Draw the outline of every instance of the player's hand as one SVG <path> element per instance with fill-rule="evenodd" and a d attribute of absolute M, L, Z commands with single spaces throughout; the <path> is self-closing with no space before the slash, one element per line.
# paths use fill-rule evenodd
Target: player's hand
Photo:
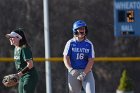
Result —
<path fill-rule="evenodd" d="M 18 72 L 17 74 L 20 78 L 21 77 L 23 76 L 22 72 Z"/>
<path fill-rule="evenodd" d="M 78 73 L 79 71 L 75 69 L 70 69 L 69 72 L 72 76 L 76 76 L 80 73 Z"/>
<path fill-rule="evenodd" d="M 80 75 L 76 78 L 81 81 L 84 80 L 84 79 L 86 75 L 83 71 L 81 74 L 80 72 Z"/>

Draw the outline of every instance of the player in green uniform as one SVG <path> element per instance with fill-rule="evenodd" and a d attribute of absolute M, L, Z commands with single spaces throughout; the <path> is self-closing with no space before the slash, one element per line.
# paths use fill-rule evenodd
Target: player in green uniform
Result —
<path fill-rule="evenodd" d="M 6 34 L 6 37 L 9 38 L 11 45 L 14 45 L 15 46 L 14 53 L 15 66 L 18 72 L 19 73 L 17 73 L 20 78 L 18 88 L 19 93 L 34 93 L 36 85 L 37 85 L 38 77 L 38 75 L 36 70 L 34 66 L 33 65 L 33 60 L 32 53 L 30 47 L 27 42 L 26 38 L 24 34 L 23 29 L 17 28 L 19 29 L 17 29 L 13 31 L 9 34 Z"/>

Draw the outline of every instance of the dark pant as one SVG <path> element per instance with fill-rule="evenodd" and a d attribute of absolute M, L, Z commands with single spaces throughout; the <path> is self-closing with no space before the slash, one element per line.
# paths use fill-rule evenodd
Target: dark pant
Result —
<path fill-rule="evenodd" d="M 36 72 L 36 71 L 31 72 L 33 73 L 28 73 L 21 78 L 19 82 L 19 86 L 18 87 L 19 93 L 34 93 L 36 85 L 37 85 L 38 77 L 37 73 Z"/>

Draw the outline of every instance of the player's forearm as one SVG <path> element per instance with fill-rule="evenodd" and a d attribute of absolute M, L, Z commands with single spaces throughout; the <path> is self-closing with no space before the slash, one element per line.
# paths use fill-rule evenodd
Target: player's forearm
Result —
<path fill-rule="evenodd" d="M 27 66 L 18 73 L 18 74 L 20 77 L 27 72 L 33 67 L 33 62 L 34 61 L 31 60 L 27 61 Z"/>
<path fill-rule="evenodd" d="M 68 56 L 64 56 L 63 59 L 65 66 L 67 69 L 71 69 L 72 68 L 70 64 L 70 60 Z"/>
<path fill-rule="evenodd" d="M 84 71 L 85 74 L 87 74 L 90 70 L 91 72 L 94 62 L 92 57 L 91 59 L 89 59 L 88 63 Z"/>
<path fill-rule="evenodd" d="M 28 61 L 27 62 L 27 66 L 30 70 L 33 66 L 33 62 L 34 61 L 30 60 Z"/>

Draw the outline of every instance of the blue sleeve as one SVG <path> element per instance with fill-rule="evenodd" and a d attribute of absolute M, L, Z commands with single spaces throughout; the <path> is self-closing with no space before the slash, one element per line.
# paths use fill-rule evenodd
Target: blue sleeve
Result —
<path fill-rule="evenodd" d="M 64 55 L 70 56 L 71 52 L 71 43 L 72 42 L 68 41 L 65 46 L 63 54 Z"/>
<path fill-rule="evenodd" d="M 88 58 L 95 58 L 95 54 L 93 44 L 91 42 L 90 47 L 90 49 Z"/>

